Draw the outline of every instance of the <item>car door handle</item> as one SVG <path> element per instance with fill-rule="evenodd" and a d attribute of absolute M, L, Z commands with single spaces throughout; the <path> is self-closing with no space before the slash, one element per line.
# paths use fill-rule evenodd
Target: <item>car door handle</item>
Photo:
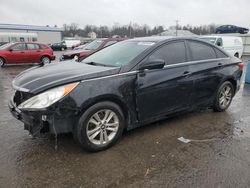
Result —
<path fill-rule="evenodd" d="M 222 63 L 218 63 L 218 66 L 222 66 L 223 64 Z"/>
<path fill-rule="evenodd" d="M 186 71 L 182 74 L 185 76 L 190 75 L 192 73 L 190 71 Z"/>
<path fill-rule="evenodd" d="M 37 50 L 37 52 L 42 52 L 39 50 Z"/>
<path fill-rule="evenodd" d="M 22 53 L 26 53 L 23 51 L 19 52 Z"/>

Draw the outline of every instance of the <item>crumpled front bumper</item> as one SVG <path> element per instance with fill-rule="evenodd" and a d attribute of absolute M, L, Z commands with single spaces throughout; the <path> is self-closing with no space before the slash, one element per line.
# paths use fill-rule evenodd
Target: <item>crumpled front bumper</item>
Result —
<path fill-rule="evenodd" d="M 12 115 L 18 120 L 19 120 L 24 123 L 24 129 L 29 131 L 30 134 L 34 136 L 37 136 L 41 134 L 42 133 L 50 132 L 49 128 L 49 124 L 52 122 L 50 120 L 52 116 L 45 113 L 46 112 L 40 111 L 28 112 L 22 111 L 16 107 L 12 100 L 9 103 L 9 109 Z"/>

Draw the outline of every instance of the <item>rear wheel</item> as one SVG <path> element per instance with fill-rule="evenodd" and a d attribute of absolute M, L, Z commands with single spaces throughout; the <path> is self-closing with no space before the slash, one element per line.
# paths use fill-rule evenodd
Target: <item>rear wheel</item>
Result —
<path fill-rule="evenodd" d="M 110 102 L 100 102 L 90 107 L 81 117 L 79 121 L 78 125 L 74 131 L 74 136 L 77 142 L 86 150 L 94 152 L 104 150 L 110 147 L 116 143 L 121 136 L 125 125 L 125 122 L 123 114 L 119 106 L 114 103 Z"/>
<path fill-rule="evenodd" d="M 213 107 L 214 111 L 221 112 L 226 110 L 230 105 L 235 91 L 233 86 L 231 82 L 227 81 L 220 86 L 217 92 Z"/>
<path fill-rule="evenodd" d="M 51 62 L 50 58 L 47 56 L 43 56 L 41 59 L 40 63 L 43 64 L 47 64 Z"/>
<path fill-rule="evenodd" d="M 4 59 L 0 57 L 0 67 L 4 67 L 5 63 L 5 60 Z"/>

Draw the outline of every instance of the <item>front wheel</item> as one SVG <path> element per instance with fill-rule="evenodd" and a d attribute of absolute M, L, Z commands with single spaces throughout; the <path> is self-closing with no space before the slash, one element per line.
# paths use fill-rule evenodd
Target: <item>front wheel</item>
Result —
<path fill-rule="evenodd" d="M 221 85 L 217 91 L 213 107 L 214 111 L 219 112 L 225 111 L 230 105 L 232 101 L 232 99 L 234 95 L 234 88 L 231 82 L 227 81 Z"/>
<path fill-rule="evenodd" d="M 101 102 L 92 106 L 82 115 L 76 128 L 74 131 L 74 136 L 77 142 L 85 149 L 89 151 L 95 152 L 107 149 L 116 143 L 121 136 L 124 128 L 125 124 L 124 116 L 121 109 L 117 104 L 110 102 Z"/>

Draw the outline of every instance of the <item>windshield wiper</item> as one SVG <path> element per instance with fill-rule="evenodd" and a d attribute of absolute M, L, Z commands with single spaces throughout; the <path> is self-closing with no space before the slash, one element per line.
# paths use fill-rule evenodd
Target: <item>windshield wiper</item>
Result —
<path fill-rule="evenodd" d="M 95 62 L 90 62 L 86 63 L 86 64 L 98 66 L 105 66 L 107 65 Z"/>
<path fill-rule="evenodd" d="M 93 62 L 90 62 L 86 63 L 86 64 L 98 66 L 111 67 L 115 67 L 117 66 L 103 64 L 101 63 Z"/>

